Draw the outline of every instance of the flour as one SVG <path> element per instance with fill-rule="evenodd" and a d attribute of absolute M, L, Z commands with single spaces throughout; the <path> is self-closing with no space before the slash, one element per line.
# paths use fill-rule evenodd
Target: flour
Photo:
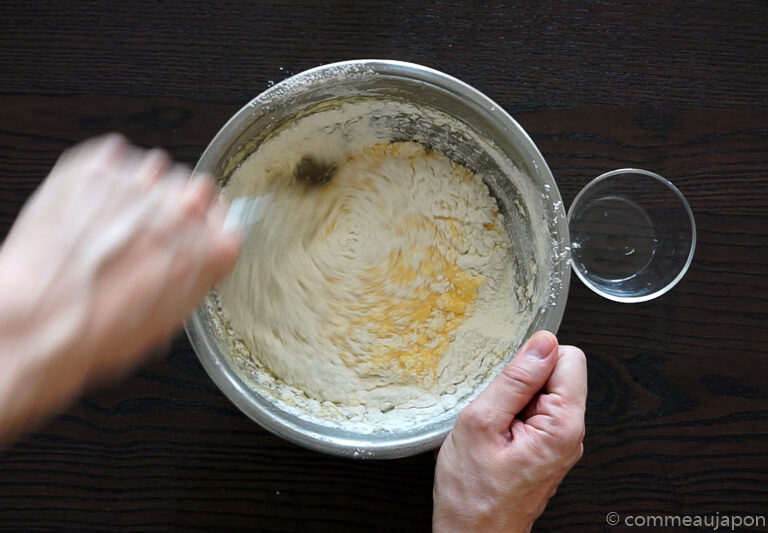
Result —
<path fill-rule="evenodd" d="M 468 401 L 500 368 L 534 319 L 533 282 L 520 284 L 500 210 L 480 176 L 415 142 L 391 142 L 392 133 L 380 116 L 414 112 L 412 106 L 390 102 L 348 103 L 301 118 L 266 141 L 236 169 L 223 193 L 230 199 L 270 193 L 262 219 L 248 229 L 241 257 L 232 274 L 219 285 L 207 304 L 221 334 L 230 341 L 232 365 L 257 390 L 274 398 L 285 409 L 315 422 L 360 432 L 400 429 L 443 418 Z M 313 189 L 293 182 L 293 167 L 305 154 L 338 167 L 329 185 Z M 534 273 L 524 273 L 523 279 L 532 279 Z"/>

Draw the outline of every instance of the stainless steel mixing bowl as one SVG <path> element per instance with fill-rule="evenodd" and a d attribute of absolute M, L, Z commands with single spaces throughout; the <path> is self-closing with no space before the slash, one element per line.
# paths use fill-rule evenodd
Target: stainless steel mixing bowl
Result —
<path fill-rule="evenodd" d="M 520 255 L 514 259 L 536 263 L 535 282 L 543 295 L 535 304 L 535 318 L 527 331 L 526 338 L 539 328 L 557 332 L 564 311 L 570 274 L 567 258 L 569 243 L 565 211 L 551 171 L 537 148 L 522 127 L 494 102 L 470 86 L 444 73 L 415 64 L 381 60 L 360 60 L 326 65 L 303 72 L 268 89 L 236 113 L 217 134 L 201 156 L 195 170 L 209 172 L 225 183 L 237 166 L 274 132 L 299 117 L 326 106 L 357 99 L 396 100 L 435 110 L 451 117 L 460 129 L 442 121 L 404 119 L 396 128 L 400 140 L 414 140 L 436 149 L 472 170 L 480 172 L 504 215 L 513 248 Z M 325 426 L 286 411 L 272 398 L 259 393 L 239 376 L 228 359 L 226 346 L 212 325 L 205 307 L 201 305 L 186 324 L 188 337 L 207 373 L 230 400 L 249 417 L 273 433 L 302 446 L 336 455 L 360 458 L 392 458 L 412 455 L 438 447 L 451 428 L 459 409 L 415 428 L 372 433 L 358 433 Z M 547 241 L 543 252 L 532 249 L 531 237 L 542 232 Z M 518 167 L 525 176 L 512 180 L 504 171 L 505 161 Z"/>

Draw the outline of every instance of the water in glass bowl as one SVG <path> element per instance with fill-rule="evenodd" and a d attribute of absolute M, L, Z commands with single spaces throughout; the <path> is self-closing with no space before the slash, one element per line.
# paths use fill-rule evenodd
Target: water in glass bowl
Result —
<path fill-rule="evenodd" d="M 691 211 L 683 196 L 670 182 L 655 174 L 637 169 L 622 169 L 604 174 L 586 186 L 574 201 L 569 211 L 569 228 L 572 249 L 571 260 L 575 272 L 590 289 L 609 299 L 625 302 L 639 302 L 659 296 L 676 284 L 689 266 L 695 245 L 695 226 Z"/>

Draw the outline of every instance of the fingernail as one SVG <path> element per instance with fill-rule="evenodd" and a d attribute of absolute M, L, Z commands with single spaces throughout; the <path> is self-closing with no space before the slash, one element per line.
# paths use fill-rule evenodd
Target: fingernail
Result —
<path fill-rule="evenodd" d="M 555 345 L 554 344 L 553 335 L 543 332 L 538 332 L 529 340 L 524 349 L 526 354 L 530 357 L 542 359 L 546 358 L 553 350 Z"/>

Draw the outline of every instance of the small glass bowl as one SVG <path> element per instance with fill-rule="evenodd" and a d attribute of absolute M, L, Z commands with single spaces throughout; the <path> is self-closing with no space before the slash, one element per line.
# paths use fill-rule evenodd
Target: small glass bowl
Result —
<path fill-rule="evenodd" d="M 574 271 L 586 286 L 601 296 L 618 302 L 629 303 L 648 301 L 669 291 L 685 274 L 693 258 L 696 241 L 696 232 L 693 214 L 684 196 L 671 182 L 659 175 L 645 170 L 626 168 L 610 171 L 596 178 L 581 190 L 569 209 L 568 220 L 571 243 L 571 263 Z"/>

